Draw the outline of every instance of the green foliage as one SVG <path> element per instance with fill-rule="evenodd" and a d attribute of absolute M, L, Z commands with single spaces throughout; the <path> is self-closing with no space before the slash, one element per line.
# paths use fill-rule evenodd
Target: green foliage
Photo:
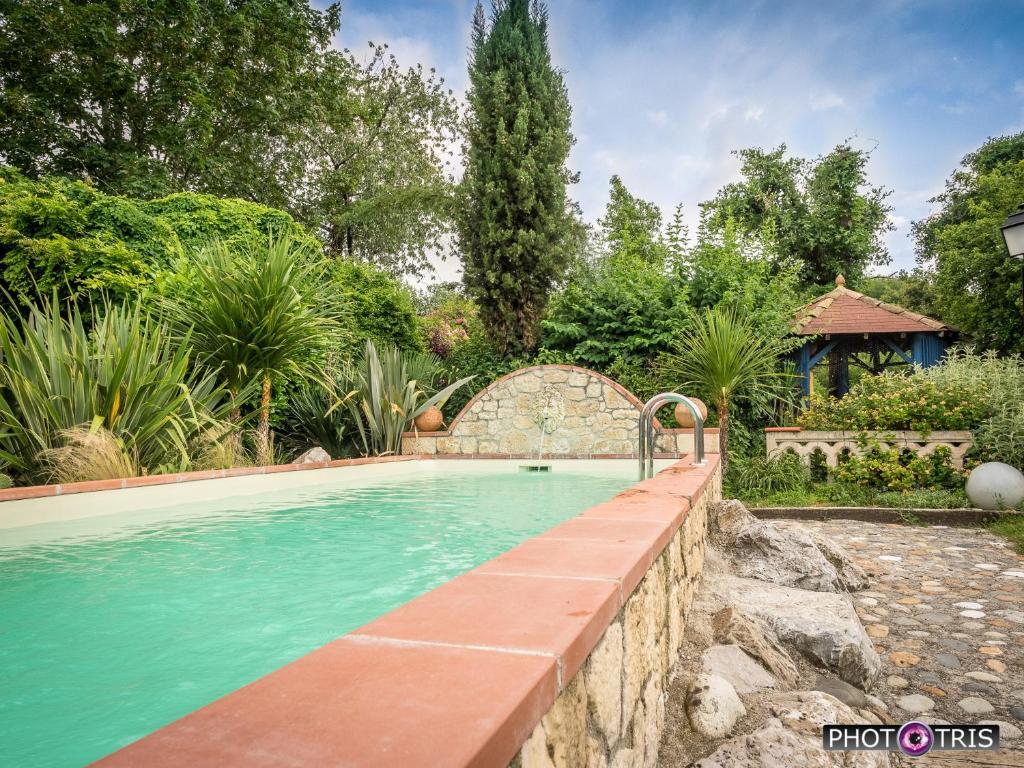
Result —
<path fill-rule="evenodd" d="M 528 0 L 510 0 L 495 5 L 489 26 L 479 2 L 474 15 L 469 71 L 467 142 L 459 234 L 467 288 L 480 305 L 481 318 L 502 356 L 532 351 L 538 341 L 538 324 L 554 284 L 563 276 L 572 247 L 574 223 L 566 193 L 566 184 L 573 180 L 565 165 L 573 140 L 570 130 L 570 105 L 561 73 L 552 66 L 548 42 L 547 11 L 541 3 Z"/>
<path fill-rule="evenodd" d="M 940 212 L 914 225 L 919 263 L 936 269 L 936 304 L 941 316 L 968 335 L 983 349 L 993 349 L 1003 352 L 1024 352 L 1024 307 L 1021 295 L 1021 264 L 1009 258 L 999 229 L 1003 222 L 1024 199 L 1024 137 L 1023 133 L 990 139 L 974 153 L 968 154 L 947 182 L 945 191 L 931 201 L 941 206 Z"/>
<path fill-rule="evenodd" d="M 335 387 L 329 388 L 318 382 L 310 382 L 291 393 L 288 399 L 288 415 L 282 430 L 288 443 L 297 451 L 303 451 L 313 446 L 322 447 L 333 459 L 349 455 L 351 441 L 349 437 L 353 423 L 346 409 L 335 407 L 337 396 L 335 389 L 343 386 L 343 382 L 335 382 Z"/>
<path fill-rule="evenodd" d="M 790 375 L 780 369 L 780 358 L 793 347 L 791 341 L 763 333 L 754 326 L 752 321 L 731 308 L 722 306 L 707 310 L 682 337 L 675 353 L 662 356 L 661 365 L 667 376 L 676 382 L 677 390 L 700 397 L 717 410 L 723 470 L 728 471 L 729 409 L 732 402 L 743 401 L 760 413 L 769 414 L 778 400 L 791 398 Z"/>
<path fill-rule="evenodd" d="M 1001 515 L 998 519 L 987 526 L 988 530 L 1009 540 L 1018 552 L 1024 553 L 1024 515 L 1011 513 Z"/>
<path fill-rule="evenodd" d="M 934 273 L 919 268 L 910 272 L 902 270 L 888 276 L 873 276 L 863 278 L 858 285 L 858 290 L 885 303 L 892 304 L 941 320 L 944 318 L 939 307 Z"/>
<path fill-rule="evenodd" d="M 20 475 L 34 481 L 46 479 L 41 454 L 66 445 L 67 430 L 95 425 L 111 432 L 141 467 L 151 472 L 185 469 L 189 463 L 191 440 L 227 413 L 229 399 L 212 374 L 197 372 L 191 365 L 188 333 L 178 341 L 172 340 L 161 323 L 146 315 L 138 306 L 104 305 L 91 331 L 87 327 L 82 312 L 74 305 L 64 308 L 47 301 L 41 307 L 32 307 L 26 320 L 4 313 L 0 321 L 0 456 Z"/>
<path fill-rule="evenodd" d="M 800 457 L 789 451 L 770 458 L 759 455 L 733 462 L 727 482 L 729 493 L 745 499 L 749 496 L 759 497 L 777 494 L 795 492 L 807 487 L 810 481 L 810 475 L 808 467 Z"/>
<path fill-rule="evenodd" d="M 446 253 L 445 242 L 452 229 L 454 186 L 449 167 L 451 148 L 458 133 L 458 109 L 455 97 L 433 70 L 425 74 L 421 65 L 404 70 L 384 46 L 371 45 L 371 55 L 364 65 L 352 54 L 325 53 L 319 66 L 315 100 L 317 112 L 296 143 L 296 154 L 306 159 L 304 182 L 295 189 L 293 206 L 302 219 L 323 230 L 330 254 L 364 260 L 396 274 L 421 274 L 430 270 L 429 253 Z"/>
<path fill-rule="evenodd" d="M 152 280 L 154 258 L 174 251 L 178 246 L 174 233 L 167 225 L 145 212 L 136 201 L 104 195 L 86 184 L 53 178 L 40 182 L 30 181 L 11 169 L 0 168 L 0 274 L 10 296 L 0 296 L 0 304 L 12 299 L 24 308 L 41 296 L 50 296 L 56 291 L 60 301 L 70 299 L 87 303 L 105 293 L 118 300 L 133 295 Z"/>
<path fill-rule="evenodd" d="M 934 452 L 925 456 L 920 456 L 910 451 L 903 451 L 893 448 L 884 450 L 877 445 L 870 445 L 862 455 L 849 457 L 838 465 L 834 473 L 835 479 L 842 483 L 895 492 L 923 489 L 945 488 L 950 489 L 963 488 L 965 473 L 953 466 L 949 447 L 938 446 Z"/>
<path fill-rule="evenodd" d="M 912 430 L 924 432 L 939 430 L 968 430 L 981 423 L 986 414 L 987 406 L 979 393 L 966 384 L 949 379 L 941 381 L 926 372 L 916 371 L 909 375 L 896 371 L 886 371 L 879 375 L 865 377 L 852 386 L 848 394 L 840 399 L 817 395 L 812 398 L 810 407 L 798 417 L 797 424 L 805 429 L 816 430 Z"/>
<path fill-rule="evenodd" d="M 980 354 L 970 349 L 958 349 L 950 352 L 941 364 L 925 370 L 921 376 L 943 388 L 954 387 L 968 391 L 985 413 L 980 422 L 974 426 L 975 450 L 979 458 L 986 461 L 1001 461 L 1020 468 L 1024 466 L 1024 359 L 1017 355 L 1001 357 L 990 351 Z"/>
<path fill-rule="evenodd" d="M 339 20 L 337 5 L 322 13 L 290 0 L 241 3 L 230 0 L 190 0 L 142 5 L 111 0 L 85 3 L 62 0 L 29 0 L 5 4 L 3 29 L 0 33 L 0 142 L 9 161 L 34 176 L 58 173 L 91 178 L 116 193 L 150 197 L 188 188 L 257 200 L 283 208 L 282 181 L 295 176 L 294 160 L 282 151 L 282 139 L 292 138 L 316 107 L 313 72 L 318 58 L 328 50 Z"/>
<path fill-rule="evenodd" d="M 851 285 L 856 285 L 869 266 L 887 264 L 890 259 L 883 242 L 884 234 L 893 228 L 887 217 L 892 207 L 886 202 L 889 191 L 868 185 L 866 168 L 871 154 L 843 143 L 827 154 L 813 160 L 787 157 L 785 145 L 768 152 L 755 148 L 736 152 L 742 163 L 743 181 L 724 186 L 712 201 L 705 204 L 709 227 L 721 229 L 732 219 L 744 234 L 758 234 L 770 227 L 774 234 L 774 267 L 797 267 L 802 286 L 828 285 L 842 272 Z"/>
<path fill-rule="evenodd" d="M 618 177 L 612 177 L 610 201 L 600 229 L 606 251 L 589 262 L 578 264 L 566 287 L 553 297 L 548 313 L 542 323 L 544 348 L 563 351 L 575 363 L 603 371 L 617 361 L 627 365 L 634 361 L 649 360 L 670 348 L 689 318 L 685 287 L 674 273 L 674 255 L 661 234 L 661 214 L 657 207 L 630 194 Z"/>
<path fill-rule="evenodd" d="M 471 377 L 465 377 L 428 396 L 439 373 L 439 360 L 430 354 L 405 352 L 393 346 L 383 346 L 379 352 L 372 341 L 367 341 L 363 357 L 345 370 L 342 377 L 345 392 L 338 404 L 346 407 L 358 433 L 358 444 L 363 455 L 396 455 L 400 453 L 402 433 L 407 430 L 415 418 L 434 405 L 441 407 L 454 391 L 468 383 Z"/>
<path fill-rule="evenodd" d="M 20 308 L 56 291 L 59 301 L 73 300 L 83 307 L 104 297 L 120 300 L 138 295 L 152 285 L 191 269 L 190 253 L 215 239 L 248 247 L 264 242 L 270 233 L 288 234 L 318 247 L 318 240 L 303 232 L 288 214 L 246 201 L 183 193 L 149 201 L 105 194 L 85 183 L 53 177 L 33 182 L 9 168 L 0 168 L 0 272 L 9 293 Z"/>
<path fill-rule="evenodd" d="M 0 471 L 0 490 L 8 488 L 13 487 L 13 482 L 12 478 L 8 475 Z"/>
<path fill-rule="evenodd" d="M 193 346 L 198 364 L 218 375 L 236 400 L 236 413 L 241 404 L 240 392 L 258 381 L 262 386 L 257 437 L 258 461 L 267 462 L 271 460 L 270 411 L 273 378 L 282 377 L 298 380 L 319 376 L 324 356 L 347 340 L 347 333 L 341 322 L 346 310 L 327 277 L 326 266 L 317 249 L 305 242 L 287 236 L 270 238 L 260 247 L 246 241 L 229 246 L 218 240 L 197 254 L 192 279 L 175 295 L 163 299 L 175 336 Z"/>
<path fill-rule="evenodd" d="M 360 346 L 368 339 L 378 344 L 393 344 L 405 350 L 423 350 L 423 342 L 419 331 L 412 294 L 404 284 L 377 268 L 365 263 L 344 259 L 336 259 L 330 268 L 331 280 L 350 309 L 354 343 Z"/>
<path fill-rule="evenodd" d="M 287 375 L 302 379 L 314 375 L 325 354 L 345 339 L 343 327 L 344 309 L 325 274 L 325 265 L 316 252 L 304 244 L 283 236 L 265 241 L 260 248 L 247 243 L 231 246 L 216 240 L 196 255 L 194 280 L 178 294 L 163 301 L 176 336 L 192 345 L 198 363 L 215 372 L 232 393 L 238 393 L 251 383 L 269 376 Z"/>

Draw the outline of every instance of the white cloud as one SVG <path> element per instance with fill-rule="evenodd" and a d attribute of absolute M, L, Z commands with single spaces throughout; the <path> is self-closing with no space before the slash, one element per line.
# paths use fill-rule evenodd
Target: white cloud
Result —
<path fill-rule="evenodd" d="M 840 96 L 832 92 L 815 95 L 810 101 L 811 110 L 816 112 L 845 107 L 847 102 Z"/>

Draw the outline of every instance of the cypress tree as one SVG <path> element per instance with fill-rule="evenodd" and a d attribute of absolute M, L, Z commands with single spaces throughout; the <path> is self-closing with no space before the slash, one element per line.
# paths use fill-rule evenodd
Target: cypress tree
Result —
<path fill-rule="evenodd" d="M 470 86 L 467 96 L 470 108 L 467 120 L 463 208 L 459 229 L 465 285 L 480 305 L 481 318 L 500 351 L 509 356 L 528 352 L 536 346 L 540 319 L 553 286 L 564 274 L 574 240 L 575 224 L 565 186 L 576 181 L 565 165 L 573 140 L 570 130 L 570 105 L 561 73 L 552 66 L 548 41 L 548 18 L 546 6 L 536 0 L 494 0 L 489 25 L 479 1 L 474 14 L 469 68 Z"/>

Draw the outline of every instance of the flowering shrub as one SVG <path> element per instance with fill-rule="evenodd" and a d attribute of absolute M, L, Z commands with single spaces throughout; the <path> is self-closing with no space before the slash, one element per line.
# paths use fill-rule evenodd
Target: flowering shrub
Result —
<path fill-rule="evenodd" d="M 964 430 L 974 428 L 986 418 L 988 410 L 985 398 L 965 384 L 949 381 L 941 382 L 930 379 L 920 372 L 908 375 L 892 372 L 866 377 L 852 387 L 843 399 L 819 396 L 812 397 L 811 406 L 797 418 L 797 424 L 807 430 L 912 430 L 926 433 L 935 430 Z"/>
<path fill-rule="evenodd" d="M 839 482 L 888 491 L 908 491 L 917 489 L 954 488 L 962 487 L 966 474 L 952 464 L 949 447 L 939 446 L 931 455 L 919 456 L 911 452 L 894 449 L 883 450 L 875 444 L 860 456 L 852 456 L 840 463 L 834 473 L 834 479 Z"/>

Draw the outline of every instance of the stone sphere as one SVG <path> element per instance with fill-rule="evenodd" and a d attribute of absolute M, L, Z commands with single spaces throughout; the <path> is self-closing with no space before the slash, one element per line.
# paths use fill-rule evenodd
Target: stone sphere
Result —
<path fill-rule="evenodd" d="M 682 403 L 678 403 L 675 407 L 674 412 L 676 420 L 682 428 L 694 428 L 694 423 L 693 414 L 687 406 Z M 689 398 L 697 407 L 700 412 L 702 420 L 706 421 L 708 412 L 706 406 L 700 399 L 694 398 Z"/>
<path fill-rule="evenodd" d="M 414 421 L 416 429 L 420 432 L 433 432 L 439 430 L 443 423 L 443 415 L 441 410 L 435 406 L 432 406 L 419 415 Z"/>
<path fill-rule="evenodd" d="M 998 462 L 990 462 L 979 465 L 971 472 L 966 483 L 966 493 L 972 504 L 980 508 L 990 510 L 1019 507 L 1024 498 L 1024 474 L 1013 466 Z"/>

